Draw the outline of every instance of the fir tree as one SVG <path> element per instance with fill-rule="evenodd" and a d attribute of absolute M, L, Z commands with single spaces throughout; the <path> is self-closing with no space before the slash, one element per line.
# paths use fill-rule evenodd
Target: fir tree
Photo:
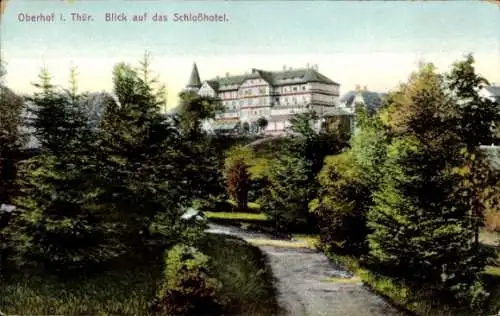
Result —
<path fill-rule="evenodd" d="M 76 88 L 76 77 L 72 71 L 73 87 L 68 94 L 60 92 L 51 83 L 48 71 L 43 69 L 40 77 L 41 81 L 37 86 L 41 91 L 35 94 L 32 100 L 35 114 L 31 123 L 35 130 L 35 134 L 41 145 L 41 154 L 22 162 L 19 180 L 21 195 L 14 201 L 18 208 L 9 229 L 11 239 L 18 258 L 21 263 L 41 263 L 46 270 L 56 271 L 69 270 L 104 261 L 115 255 L 114 244 L 105 238 L 108 228 L 103 220 L 105 211 L 96 204 L 95 197 L 97 190 L 94 186 L 93 178 L 94 174 L 91 137 L 86 125 L 87 119 L 82 113 Z"/>
<path fill-rule="evenodd" d="M 384 176 L 374 196 L 374 204 L 368 214 L 368 226 L 372 231 L 368 238 L 371 257 L 383 272 L 396 277 L 401 277 L 413 284 L 434 289 L 442 294 L 447 293 L 455 298 L 463 298 L 465 302 L 473 304 L 480 303 L 482 294 L 477 274 L 484 268 L 484 258 L 473 242 L 474 230 L 469 223 L 470 201 L 463 197 L 471 193 L 471 189 L 460 185 L 464 178 L 462 170 L 467 164 L 465 145 L 456 134 L 448 129 L 447 111 L 451 102 L 445 91 L 441 76 L 435 74 L 433 66 L 422 66 L 418 73 L 412 75 L 408 84 L 403 86 L 387 109 L 390 114 L 386 121 L 393 130 L 394 135 L 388 148 L 383 167 Z"/>
<path fill-rule="evenodd" d="M 99 199 L 113 215 L 116 222 L 121 224 L 121 242 L 128 250 L 139 249 L 152 240 L 152 227 L 161 227 L 162 233 L 171 242 L 175 239 L 176 233 L 174 228 L 178 222 L 182 206 L 190 200 L 183 192 L 184 176 L 183 169 L 186 161 L 180 158 L 184 154 L 179 150 L 184 147 L 174 122 L 160 112 L 164 100 L 149 83 L 150 69 L 144 69 L 139 72 L 127 64 L 117 64 L 114 69 L 114 93 L 117 99 L 107 105 L 100 128 L 100 135 L 98 155 L 101 187 L 105 188 L 100 194 Z M 144 68 L 150 64 L 143 62 Z M 161 217 L 161 223 L 157 222 Z"/>
<path fill-rule="evenodd" d="M 314 230 L 315 226 L 314 215 L 308 212 L 308 203 L 312 199 L 307 172 L 309 167 L 304 160 L 288 156 L 281 156 L 273 161 L 270 174 L 268 175 L 269 183 L 267 192 L 265 192 L 262 198 L 262 202 L 271 218 L 275 222 L 277 231 L 307 231 Z"/>

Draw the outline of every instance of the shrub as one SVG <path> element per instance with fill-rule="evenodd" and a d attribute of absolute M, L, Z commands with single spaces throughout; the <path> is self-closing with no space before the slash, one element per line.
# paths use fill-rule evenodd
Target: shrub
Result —
<path fill-rule="evenodd" d="M 367 252 L 366 238 L 368 231 L 366 225 L 366 214 L 371 203 L 371 191 L 358 179 L 351 155 L 347 152 L 336 156 L 330 156 L 325 159 L 325 164 L 318 177 L 321 186 L 319 192 L 318 197 L 310 203 L 310 210 L 318 215 L 319 219 L 321 242 L 326 246 L 331 247 L 331 250 L 340 254 L 363 254 Z"/>
<path fill-rule="evenodd" d="M 286 156 L 282 156 L 275 159 L 269 175 L 270 185 L 260 201 L 261 207 L 265 210 L 269 217 L 275 224 L 276 231 L 281 232 L 314 232 L 317 227 L 315 214 L 309 213 L 308 204 L 312 197 L 314 192 L 311 188 L 309 180 L 307 176 L 307 163 L 302 159 Z"/>
<path fill-rule="evenodd" d="M 183 244 L 178 244 L 165 254 L 165 259 L 164 282 L 160 289 L 158 295 L 156 308 L 168 314 L 179 315 L 199 315 L 216 314 L 221 312 L 225 303 L 225 299 L 220 299 L 219 295 L 222 285 L 220 281 L 210 276 L 209 257 L 204 254 L 197 249 Z"/>

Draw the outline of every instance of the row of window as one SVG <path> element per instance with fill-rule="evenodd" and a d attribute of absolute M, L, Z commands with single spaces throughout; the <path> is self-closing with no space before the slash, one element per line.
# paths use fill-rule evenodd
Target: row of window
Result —
<path fill-rule="evenodd" d="M 245 116 L 264 116 L 269 115 L 269 110 L 267 109 L 256 109 L 254 110 L 246 110 L 242 111 L 242 115 Z M 290 109 L 292 110 L 285 112 L 287 113 L 276 113 L 273 115 L 278 115 L 295 114 L 302 113 L 310 106 L 303 106 L 296 109 Z M 220 117 L 224 116 L 228 117 L 232 115 L 226 115 L 222 114 L 218 116 Z"/>
<path fill-rule="evenodd" d="M 281 88 L 281 92 L 284 93 L 292 92 L 296 92 L 300 91 L 299 89 L 303 90 L 301 91 L 305 91 L 307 90 L 307 86 L 305 85 L 301 85 L 303 86 L 285 86 Z"/>
<path fill-rule="evenodd" d="M 237 91 L 223 92 L 220 96 L 222 99 L 235 98 L 239 96 L 250 96 L 254 95 L 254 94 L 254 93 L 251 88 L 241 90 Z M 307 86 L 305 85 L 301 85 L 303 86 L 289 86 L 281 87 L 281 93 L 297 92 L 301 91 L 305 91 L 307 90 Z M 257 89 L 256 94 L 259 95 L 265 95 L 268 93 L 268 89 L 265 87 L 261 87 Z"/>

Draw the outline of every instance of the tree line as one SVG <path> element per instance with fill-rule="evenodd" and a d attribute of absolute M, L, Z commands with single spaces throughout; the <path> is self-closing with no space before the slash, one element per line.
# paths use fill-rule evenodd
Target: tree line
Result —
<path fill-rule="evenodd" d="M 38 90 L 27 98 L 18 97 L 4 86 L 9 93 L 2 95 L 2 119 L 1 152 L 3 176 L 8 164 L 16 164 L 15 173 L 8 178 L 2 176 L 2 190 L 9 188 L 9 196 L 4 195 L 1 202 L 16 206 L 7 225 L 1 229 L 3 249 L 4 269 L 41 269 L 49 273 L 66 274 L 76 271 L 89 270 L 121 258 L 147 256 L 154 248 L 166 249 L 181 241 L 188 244 L 201 234 L 202 228 L 184 223 L 179 217 L 194 199 L 204 198 L 218 187 L 217 153 L 200 127 L 201 120 L 214 114 L 219 101 L 190 94 L 181 94 L 183 111 L 175 115 L 167 115 L 161 111 L 166 105 L 165 88 L 160 85 L 150 66 L 151 57 L 147 54 L 137 67 L 123 63 L 116 64 L 113 70 L 113 93 L 104 95 L 101 99 L 102 114 L 97 123 L 88 110 L 93 95 L 79 92 L 76 69 L 71 69 L 68 89 L 55 86 L 47 69 L 43 68 L 34 87 Z M 12 161 L 6 154 L 21 150 L 23 138 L 19 125 L 29 126 L 38 144 L 37 152 L 27 159 Z M 32 114 L 23 120 L 22 111 Z"/>
<path fill-rule="evenodd" d="M 480 145 L 499 144 L 500 104 L 481 97 L 479 91 L 489 83 L 475 71 L 473 55 L 468 55 L 463 59 L 453 64 L 449 72 L 440 74 L 432 64 L 423 64 L 403 83 L 386 97 L 379 111 L 370 114 L 362 105 L 357 105 L 356 118 L 357 132 L 350 138 L 337 130 L 318 132 L 311 129 L 311 122 L 315 120 L 314 114 L 298 115 L 291 123 L 296 136 L 270 150 L 274 155 L 259 156 L 259 149 L 240 147 L 229 153 L 226 159 L 226 174 L 228 193 L 244 209 L 248 194 L 254 195 L 261 208 L 273 221 L 276 229 L 286 232 L 306 231 L 319 233 L 323 249 L 327 252 L 355 257 L 377 275 L 382 275 L 401 282 L 430 301 L 439 296 L 441 303 L 474 309 L 483 306 L 488 294 L 480 277 L 492 253 L 479 243 L 479 230 L 485 227 L 499 232 L 498 219 L 500 215 L 500 174 L 491 165 Z"/>

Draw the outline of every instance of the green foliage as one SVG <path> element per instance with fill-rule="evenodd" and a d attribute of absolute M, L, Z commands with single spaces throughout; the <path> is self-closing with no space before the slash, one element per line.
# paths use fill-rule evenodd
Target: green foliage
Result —
<path fill-rule="evenodd" d="M 350 154 L 359 180 L 373 192 L 378 188 L 379 181 L 384 177 L 384 172 L 382 168 L 386 153 L 387 145 L 389 141 L 390 137 L 385 129 L 381 120 L 378 116 L 370 117 L 363 109 L 358 114 L 358 130 L 351 140 L 351 145 Z"/>
<path fill-rule="evenodd" d="M 322 244 L 329 247 L 332 251 L 344 254 L 352 254 L 361 255 L 367 252 L 366 237 L 368 231 L 366 225 L 366 214 L 371 204 L 371 199 L 370 192 L 367 186 L 361 181 L 356 169 L 350 151 L 336 156 L 330 156 L 325 159 L 325 164 L 319 175 L 320 189 L 318 193 L 318 197 L 310 203 L 310 210 L 318 216 L 320 228 L 320 235 Z"/>
<path fill-rule="evenodd" d="M 87 134 L 88 126 L 88 122 L 79 106 L 76 96 L 68 95 L 57 90 L 56 86 L 51 83 L 51 77 L 47 69 L 43 68 L 39 76 L 40 83 L 33 84 L 39 91 L 27 100 L 33 105 L 27 109 L 32 113 L 32 117 L 28 124 L 34 131 L 34 135 L 39 142 L 43 151 L 45 152 L 62 154 L 79 147 L 80 143 Z"/>
<path fill-rule="evenodd" d="M 253 315 L 257 316 L 280 315 L 274 286 L 272 273 L 267 261 L 266 257 L 259 249 L 236 237 L 208 234 L 204 240 L 200 243 L 199 248 L 204 249 L 204 253 L 211 258 L 210 263 L 213 275 L 224 284 L 221 290 L 220 297 L 225 297 L 228 299 L 224 309 L 224 315 Z"/>
<path fill-rule="evenodd" d="M 36 129 L 35 133 L 41 145 L 42 154 L 29 159 L 20 165 L 18 184 L 21 192 L 14 202 L 18 208 L 14 214 L 11 223 L 5 232 L 15 252 L 14 258 L 20 263 L 40 263 L 48 270 L 70 270 L 109 260 L 121 252 L 115 245 L 114 235 L 108 233 L 113 227 L 106 220 L 106 211 L 95 203 L 100 190 L 93 186 L 95 157 L 92 153 L 92 134 L 79 102 L 80 97 L 76 91 L 76 81 L 68 94 L 61 93 L 51 84 L 48 72 L 45 68 L 40 75 L 41 81 L 37 86 L 42 90 L 31 99 L 36 114 L 31 123 Z"/>
<path fill-rule="evenodd" d="M 178 107 L 178 112 L 179 126 L 185 134 L 201 134 L 201 125 L 203 120 L 214 118 L 216 114 L 224 109 L 224 108 L 220 100 L 207 96 L 203 96 L 191 91 L 180 93 L 180 103 Z"/>
<path fill-rule="evenodd" d="M 292 120 L 292 131 L 296 134 L 290 138 L 285 147 L 280 150 L 280 156 L 268 162 L 265 170 L 268 170 L 267 181 L 269 190 L 263 190 L 259 201 L 264 209 L 268 211 L 270 216 L 276 223 L 278 231 L 291 231 L 295 230 L 308 231 L 316 231 L 316 215 L 308 211 L 308 203 L 316 196 L 319 185 L 316 175 L 321 169 L 326 156 L 340 153 L 347 144 L 347 136 L 337 131 L 333 131 L 325 133 L 318 133 L 314 130 L 312 125 L 319 117 L 313 112 L 295 116 Z"/>
<path fill-rule="evenodd" d="M 304 160 L 285 156 L 278 157 L 271 163 L 270 174 L 268 175 L 270 184 L 262 197 L 262 206 L 266 212 L 274 222 L 278 231 L 301 231 L 314 230 L 315 221 L 313 214 L 309 213 L 308 208 L 308 204 L 312 197 L 312 192 L 307 174 L 307 164 Z"/>
<path fill-rule="evenodd" d="M 242 161 L 246 166 L 249 179 L 248 186 L 248 200 L 258 200 L 268 185 L 267 175 L 269 171 L 269 158 L 261 157 L 260 153 L 255 152 L 253 148 L 249 146 L 236 145 L 229 149 L 226 154 L 224 164 L 224 175 L 227 180 L 228 178 L 228 172 L 238 161 Z"/>
<path fill-rule="evenodd" d="M 248 213 L 228 212 L 206 212 L 205 215 L 210 219 L 222 218 L 226 219 L 243 220 L 252 220 L 265 221 L 268 219 L 266 214 L 262 213 Z"/>
<path fill-rule="evenodd" d="M 488 84 L 487 80 L 476 73 L 474 66 L 475 59 L 470 53 L 461 61 L 454 63 L 452 70 L 446 76 L 448 86 L 452 93 L 456 106 L 453 110 L 453 119 L 457 121 L 454 129 L 461 137 L 470 149 L 480 144 L 487 145 L 491 144 L 498 140 L 495 134 L 495 126 L 500 120 L 500 103 L 496 103 L 486 98 L 480 98 L 478 91 Z"/>
<path fill-rule="evenodd" d="M 0 83 L 0 202 L 10 202 L 11 199 L 15 192 L 15 185 L 16 169 L 14 156 L 18 153 L 21 146 L 26 141 L 18 129 L 21 124 L 21 114 L 24 107 L 24 101 L 22 97 L 17 95 L 7 87 Z"/>
<path fill-rule="evenodd" d="M 260 117 L 257 121 L 257 125 L 260 130 L 264 130 L 267 127 L 268 123 L 267 119 L 264 117 Z"/>
<path fill-rule="evenodd" d="M 476 305 L 482 293 L 477 284 L 478 274 L 483 270 L 485 258 L 479 249 L 473 244 L 474 228 L 470 221 L 471 207 L 468 195 L 473 193 L 472 188 L 461 185 L 464 178 L 462 169 L 467 161 L 466 154 L 454 134 L 447 130 L 447 121 L 439 118 L 443 110 L 447 108 L 449 99 L 445 95 L 440 76 L 434 74 L 432 67 L 424 66 L 420 71 L 412 76 L 408 85 L 402 87 L 391 105 L 392 116 L 387 123 L 393 128 L 395 135 L 387 150 L 387 156 L 382 169 L 385 175 L 373 198 L 375 203 L 368 213 L 368 225 L 372 232 L 368 237 L 371 257 L 381 272 L 397 277 L 404 277 L 407 281 L 427 286 L 460 299 L 469 291 L 468 304 Z"/>
<path fill-rule="evenodd" d="M 75 274 L 70 276 L 60 277 L 24 271 L 17 273 L 10 274 L 3 279 L 0 289 L 0 312 L 11 315 L 155 315 L 150 309 L 151 303 L 155 298 L 158 282 L 162 278 L 163 259 L 156 256 L 144 261 L 137 262 L 134 257 L 125 258 L 119 261 L 115 261 L 104 269 L 94 270 L 93 273 Z"/>
<path fill-rule="evenodd" d="M 201 128 L 202 124 L 205 120 L 213 118 L 222 108 L 220 101 L 214 98 L 202 96 L 192 92 L 181 92 L 180 97 L 181 102 L 179 106 L 177 115 L 172 117 L 179 132 L 181 139 L 178 150 L 181 154 L 175 160 L 182 164 L 182 171 L 185 177 L 182 188 L 186 194 L 190 194 L 192 198 L 201 199 L 208 201 L 216 199 L 225 193 L 224 186 L 222 159 L 224 142 L 224 137 L 218 137 L 210 138 Z"/>
<path fill-rule="evenodd" d="M 180 244 L 173 247 L 165 256 L 165 263 L 164 282 L 159 291 L 158 296 L 158 304 L 157 308 L 169 314 L 178 315 L 186 315 L 217 314 L 221 312 L 225 302 L 225 298 L 218 297 L 223 284 L 218 280 L 211 276 L 212 272 L 210 268 L 209 257 L 193 247 Z"/>
<path fill-rule="evenodd" d="M 182 152 L 186 148 L 173 121 L 167 119 L 159 112 L 164 101 L 152 87 L 140 77 L 138 72 L 127 64 L 118 64 L 114 70 L 114 88 L 118 103 L 108 103 L 100 127 L 97 154 L 98 158 L 96 167 L 99 171 L 98 185 L 104 189 L 98 195 L 98 202 L 104 206 L 113 217 L 114 221 L 120 225 L 120 241 L 128 249 L 138 249 L 155 240 L 175 239 L 177 232 L 174 228 L 178 223 L 182 205 L 189 205 L 192 196 L 189 190 L 194 188 L 179 185 L 188 181 L 186 173 L 189 173 L 190 152 Z M 151 232 L 150 227 L 154 224 L 161 228 Z M 142 70 L 143 76 L 151 71 Z"/>

